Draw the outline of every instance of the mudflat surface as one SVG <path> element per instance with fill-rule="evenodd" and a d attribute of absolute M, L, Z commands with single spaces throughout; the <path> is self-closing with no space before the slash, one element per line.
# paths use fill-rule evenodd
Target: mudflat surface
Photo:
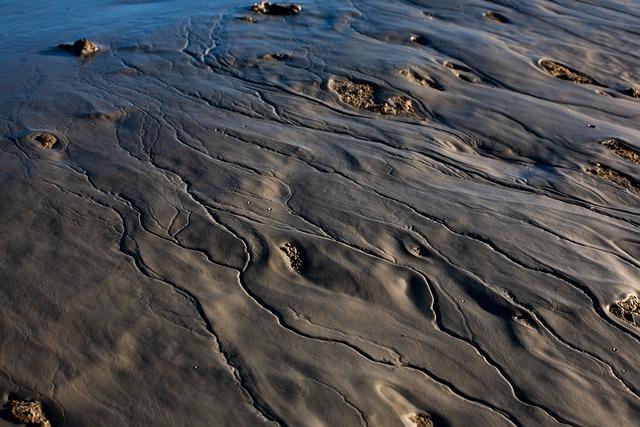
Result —
<path fill-rule="evenodd" d="M 423 426 L 637 426 L 640 415 L 640 308 L 640 201 L 639 148 L 640 2 L 619 0 L 442 1 L 301 1 L 302 12 L 289 17 L 252 14 L 250 1 L 51 1 L 1 3 L 0 156 L 0 406 L 13 397 L 38 399 L 53 426 Z M 79 58 L 55 47 L 82 38 L 96 41 L 99 53 Z M 5 409 L 0 425 L 11 425 Z"/>

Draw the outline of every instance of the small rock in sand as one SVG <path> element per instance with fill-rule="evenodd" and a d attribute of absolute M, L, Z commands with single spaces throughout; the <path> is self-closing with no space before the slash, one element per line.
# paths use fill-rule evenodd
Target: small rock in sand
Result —
<path fill-rule="evenodd" d="M 58 46 L 62 49 L 71 52 L 78 56 L 88 56 L 97 53 L 100 49 L 95 43 L 87 39 L 81 39 L 74 42 L 73 45 L 67 44 L 62 44 Z"/>
<path fill-rule="evenodd" d="M 55 146 L 57 142 L 57 138 L 52 134 L 47 132 L 43 132 L 34 136 L 33 139 L 39 143 L 40 143 L 43 148 L 47 149 L 51 149 Z"/>
<path fill-rule="evenodd" d="M 283 4 L 271 3 L 267 1 L 263 1 L 259 3 L 255 3 L 252 7 L 252 12 L 268 15 L 273 15 L 284 16 L 295 15 L 299 14 L 302 10 L 302 6 L 295 4 Z"/>
<path fill-rule="evenodd" d="M 29 400 L 13 400 L 10 402 L 11 414 L 15 421 L 19 423 L 43 427 L 51 427 L 50 423 L 44 414 L 41 402 Z"/>

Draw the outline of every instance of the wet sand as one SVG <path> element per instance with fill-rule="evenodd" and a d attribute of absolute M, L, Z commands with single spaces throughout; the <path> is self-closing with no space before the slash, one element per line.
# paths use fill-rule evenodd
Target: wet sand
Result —
<path fill-rule="evenodd" d="M 0 342 L 0 426 L 14 425 L 12 411 L 40 411 L 53 426 L 531 426 L 636 426 L 640 417 L 640 245 L 639 104 L 638 3 L 620 0 L 490 1 L 301 1 L 301 9 L 252 9 L 252 1 L 53 1 L 31 8 L 14 1 L 0 5 L 3 75 L 0 93 L 0 235 Z M 96 43 L 74 49 L 74 41 L 85 38 Z"/>

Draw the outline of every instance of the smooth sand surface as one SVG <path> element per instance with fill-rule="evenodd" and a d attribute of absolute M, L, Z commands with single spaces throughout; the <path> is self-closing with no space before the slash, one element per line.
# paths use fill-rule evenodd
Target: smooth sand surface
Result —
<path fill-rule="evenodd" d="M 40 400 L 53 426 L 424 426 L 640 426 L 640 308 L 632 296 L 640 294 L 640 31 L 640 2 L 619 0 L 490 1 L 472 0 L 351 0 L 303 1 L 301 14 L 275 17 L 251 12 L 251 1 L 70 1 L 1 3 L 0 138 L 0 406 L 14 398 Z M 85 37 L 98 43 L 99 53 L 80 56 L 56 47 Z M 0 425 L 11 425 L 5 408 Z"/>

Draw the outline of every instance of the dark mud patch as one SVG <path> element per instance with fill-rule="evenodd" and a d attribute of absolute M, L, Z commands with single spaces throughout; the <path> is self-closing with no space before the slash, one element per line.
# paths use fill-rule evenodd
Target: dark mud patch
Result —
<path fill-rule="evenodd" d="M 302 8 L 300 5 L 294 4 L 285 4 L 271 3 L 266 1 L 262 1 L 262 2 L 254 4 L 251 9 L 254 13 L 265 14 L 263 15 L 286 16 L 301 14 Z"/>
<path fill-rule="evenodd" d="M 557 62 L 545 59 L 539 61 L 540 66 L 550 75 L 559 79 L 570 81 L 580 84 L 588 84 L 602 86 L 601 84 L 586 74 L 570 67 Z"/>
<path fill-rule="evenodd" d="M 590 174 L 594 175 L 611 182 L 619 186 L 624 188 L 633 193 L 638 194 L 640 193 L 640 184 L 635 179 L 628 176 L 611 168 L 595 162 L 591 168 L 586 168 L 585 171 Z"/>
<path fill-rule="evenodd" d="M 509 23 L 509 19 L 503 15 L 496 12 L 491 11 L 483 12 L 483 16 L 488 19 L 492 21 L 497 23 L 504 24 Z"/>
<path fill-rule="evenodd" d="M 622 320 L 635 326 L 640 326 L 640 300 L 636 295 L 631 295 L 626 300 L 618 301 L 610 305 L 609 310 L 611 314 Z"/>
<path fill-rule="evenodd" d="M 293 243 L 288 242 L 280 247 L 281 250 L 287 258 L 291 269 L 295 272 L 299 274 L 302 272 L 304 265 L 303 257 L 301 251 L 298 246 Z"/>
<path fill-rule="evenodd" d="M 33 426 L 47 427 L 51 427 L 51 424 L 45 415 L 41 402 L 27 399 L 28 400 L 11 400 L 9 403 L 11 419 L 17 423 Z"/>
<path fill-rule="evenodd" d="M 611 138 L 601 141 L 601 144 L 618 156 L 627 160 L 635 164 L 640 164 L 640 151 L 638 151 L 625 142 L 619 139 L 615 138 Z"/>
<path fill-rule="evenodd" d="M 412 83 L 421 86 L 425 87 L 429 87 L 441 91 L 445 90 L 440 84 L 430 77 L 423 75 L 416 71 L 409 68 L 400 69 L 399 73 L 406 79 Z"/>
<path fill-rule="evenodd" d="M 46 132 L 40 132 L 32 135 L 32 137 L 35 142 L 39 143 L 42 148 L 47 149 L 53 149 L 58 143 L 57 137 L 50 133 Z"/>
<path fill-rule="evenodd" d="M 409 419 L 416 427 L 434 427 L 434 424 L 430 416 L 427 415 L 423 413 L 418 413 L 410 416 Z"/>
<path fill-rule="evenodd" d="M 400 95 L 393 96 L 380 103 L 376 102 L 376 97 L 378 90 L 374 85 L 362 82 L 355 82 L 348 80 L 342 80 L 338 79 L 329 81 L 329 88 L 337 94 L 341 102 L 357 109 L 388 115 L 413 115 L 415 112 L 412 101 L 404 96 Z"/>
<path fill-rule="evenodd" d="M 98 53 L 100 50 L 99 46 L 94 42 L 87 39 L 81 39 L 76 41 L 72 44 L 61 44 L 57 47 L 62 50 L 73 54 L 77 56 L 89 56 Z"/>

